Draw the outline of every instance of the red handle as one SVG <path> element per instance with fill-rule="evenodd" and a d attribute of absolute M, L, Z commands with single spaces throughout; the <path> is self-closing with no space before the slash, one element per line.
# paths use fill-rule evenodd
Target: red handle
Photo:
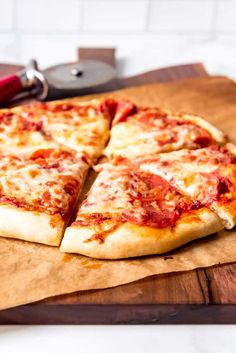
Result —
<path fill-rule="evenodd" d="M 1 79 L 0 80 L 0 103 L 4 103 L 10 100 L 17 94 L 21 92 L 22 92 L 23 88 L 19 77 L 15 74 L 14 75 L 8 76 Z"/>

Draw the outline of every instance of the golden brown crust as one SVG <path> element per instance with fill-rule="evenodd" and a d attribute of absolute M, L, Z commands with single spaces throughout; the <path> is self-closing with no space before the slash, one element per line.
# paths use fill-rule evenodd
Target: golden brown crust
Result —
<path fill-rule="evenodd" d="M 32 242 L 36 242 L 53 246 L 59 246 L 63 233 L 65 226 L 65 222 L 59 214 L 54 215 L 50 215 L 43 213 L 35 211 L 29 211 L 9 205 L 0 205 L 0 232 L 1 236 L 11 238 L 15 238 L 25 240 Z"/>
<path fill-rule="evenodd" d="M 227 202 L 227 201 L 223 204 L 217 202 L 213 202 L 211 205 L 211 209 L 221 218 L 225 228 L 227 229 L 231 229 L 235 226 L 236 222 L 236 200 L 232 200 Z"/>
<path fill-rule="evenodd" d="M 209 132 L 216 142 L 220 145 L 222 145 L 226 143 L 227 142 L 227 138 L 226 137 L 222 131 L 218 129 L 214 126 L 204 119 L 198 116 L 187 114 L 183 114 L 182 117 L 187 120 L 192 122 L 195 123 Z"/>
<path fill-rule="evenodd" d="M 230 142 L 231 143 L 227 143 L 225 147 L 226 147 L 228 151 L 232 153 L 232 154 L 236 156 L 236 145 Z"/>
<path fill-rule="evenodd" d="M 77 253 L 100 259 L 116 259 L 155 254 L 161 254 L 167 252 L 183 245 L 193 240 L 204 237 L 223 229 L 223 224 L 216 214 L 206 208 L 203 208 L 179 219 L 174 228 L 158 229 L 144 226 L 140 226 L 126 222 L 117 227 L 106 237 L 104 242 L 100 244 L 97 240 L 87 241 L 93 234 L 93 227 L 88 227 L 74 226 L 67 228 L 60 249 L 62 252 Z"/>
<path fill-rule="evenodd" d="M 236 222 L 236 200 L 231 200 L 227 202 L 224 203 L 226 204 L 214 203 L 212 204 L 212 208 L 218 215 L 222 220 L 224 224 L 226 229 L 231 229 L 235 226 Z M 227 143 L 225 147 L 231 153 L 235 156 L 236 156 L 236 146 L 232 143 Z M 233 183 L 234 184 L 236 184 L 236 176 L 235 174 L 235 179 Z"/>

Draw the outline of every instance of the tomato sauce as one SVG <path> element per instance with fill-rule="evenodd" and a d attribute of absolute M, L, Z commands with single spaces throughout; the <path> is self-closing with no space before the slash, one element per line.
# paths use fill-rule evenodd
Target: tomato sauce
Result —
<path fill-rule="evenodd" d="M 137 108 L 134 104 L 129 101 L 124 100 L 120 100 L 117 104 L 116 108 L 115 117 L 114 115 L 113 125 L 126 121 L 128 118 L 130 116 L 137 112 Z"/>
<path fill-rule="evenodd" d="M 94 226 L 101 225 L 102 227 L 103 222 L 114 219 L 119 223 L 129 222 L 134 224 L 159 228 L 173 227 L 182 214 L 201 208 L 202 204 L 198 201 L 191 201 L 186 197 L 179 194 L 171 185 L 171 184 L 160 176 L 143 172 L 138 172 L 130 171 L 130 182 L 126 186 L 129 197 L 129 202 L 125 210 L 123 210 L 119 215 L 97 213 L 87 214 L 82 214 L 80 219 L 77 219 L 74 225 L 87 226 L 96 225 Z M 171 196 L 173 203 L 171 207 L 167 205 L 169 196 Z M 96 234 L 100 234 L 103 230 L 96 232 Z"/>

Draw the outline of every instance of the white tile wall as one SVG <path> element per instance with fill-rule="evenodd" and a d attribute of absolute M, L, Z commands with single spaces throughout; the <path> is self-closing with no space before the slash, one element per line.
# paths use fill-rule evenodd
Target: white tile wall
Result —
<path fill-rule="evenodd" d="M 79 0 L 15 0 L 16 12 L 16 29 L 23 32 L 27 31 L 29 32 L 33 31 L 44 32 L 62 32 L 75 31 L 79 29 L 79 22 L 81 10 L 81 6 L 82 2 Z M 6 2 L 9 0 L 5 0 Z"/>
<path fill-rule="evenodd" d="M 30 58 L 34 58 L 39 59 L 39 63 L 41 67 L 45 67 L 57 63 L 75 60 L 76 56 L 76 49 L 78 45 L 78 36 L 73 34 L 66 35 L 64 34 L 50 34 L 52 35 L 44 34 L 24 34 L 19 37 L 20 44 L 21 58 L 21 62 L 26 63 Z"/>
<path fill-rule="evenodd" d="M 236 1 L 234 0 L 219 0 L 218 7 L 218 9 L 216 21 L 217 29 L 220 31 L 236 31 Z"/>
<path fill-rule="evenodd" d="M 0 0 L 0 30 L 3 31 L 12 30 L 13 26 L 14 9 L 14 5 L 13 0 Z"/>
<path fill-rule="evenodd" d="M 140 32 L 145 30 L 146 19 L 148 14 L 148 7 L 149 3 L 148 0 L 121 0 L 117 1 L 107 0 L 92 0 L 84 2 L 83 25 L 83 29 L 88 32 L 93 31 L 101 31 L 109 33 L 112 32 Z"/>
<path fill-rule="evenodd" d="M 18 54 L 18 46 L 16 36 L 15 34 L 7 33 L 4 33 L 0 34 L 0 61 L 3 62 L 8 62 L 15 63 L 19 61 Z"/>
<path fill-rule="evenodd" d="M 41 67 L 65 61 L 71 61 L 76 59 L 76 48 L 80 46 L 113 46 L 117 48 L 119 61 L 118 66 L 119 72 L 125 74 L 132 74 L 159 66 L 175 64 L 190 61 L 204 61 L 212 73 L 229 73 L 236 77 L 236 0 L 0 0 L 0 61 L 19 62 L 25 63 L 32 57 L 38 58 Z"/>
<path fill-rule="evenodd" d="M 150 21 L 149 25 L 150 31 L 169 31 L 173 32 L 200 31 L 211 31 L 212 27 L 212 23 L 214 12 L 214 0 L 195 0 L 190 1 L 182 0 L 161 0 L 157 1 L 155 0 L 151 0 L 150 15 Z"/>

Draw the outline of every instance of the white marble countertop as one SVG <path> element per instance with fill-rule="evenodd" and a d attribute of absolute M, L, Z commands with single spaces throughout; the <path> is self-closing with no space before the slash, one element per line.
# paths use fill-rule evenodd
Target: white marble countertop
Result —
<path fill-rule="evenodd" d="M 4 326 L 0 327 L 0 353 L 48 353 L 46 352 L 69 353 L 127 353 L 147 353 L 151 352 L 172 353 L 234 353 L 236 350 L 235 326 L 149 326 L 80 326 Z"/>

